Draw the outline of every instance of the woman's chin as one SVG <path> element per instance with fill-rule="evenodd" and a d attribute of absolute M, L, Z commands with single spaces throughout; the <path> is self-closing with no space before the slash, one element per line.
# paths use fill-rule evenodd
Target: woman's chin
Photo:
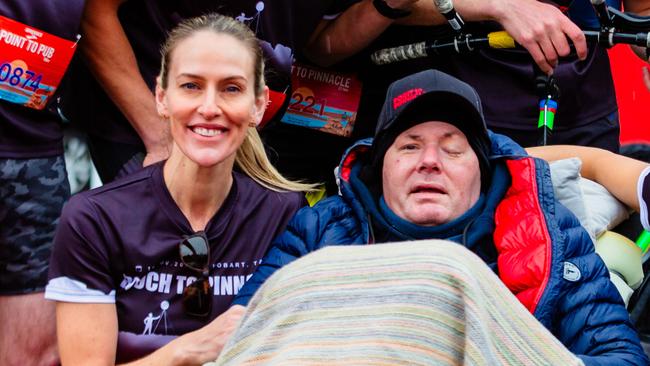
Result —
<path fill-rule="evenodd" d="M 208 152 L 204 153 L 191 154 L 187 157 L 197 165 L 203 168 L 210 168 L 229 160 L 229 158 L 234 154 L 225 154 L 217 152 Z"/>

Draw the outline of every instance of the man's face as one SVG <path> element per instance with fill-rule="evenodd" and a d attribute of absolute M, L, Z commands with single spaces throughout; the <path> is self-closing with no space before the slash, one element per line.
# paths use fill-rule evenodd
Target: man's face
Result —
<path fill-rule="evenodd" d="M 480 171 L 478 159 L 463 133 L 453 125 L 444 122 L 432 121 L 418 124 L 401 133 L 387 151 L 384 158 L 382 177 L 384 198 L 389 208 L 398 216 L 413 223 L 424 226 L 437 226 L 451 221 L 459 217 L 475 204 L 480 194 Z"/>

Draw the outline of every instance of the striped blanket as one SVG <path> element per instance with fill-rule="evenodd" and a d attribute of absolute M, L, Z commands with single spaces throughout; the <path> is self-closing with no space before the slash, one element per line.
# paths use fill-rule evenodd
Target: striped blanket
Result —
<path fill-rule="evenodd" d="M 328 247 L 306 256 L 285 267 L 269 279 L 252 300 L 239 328 L 225 347 L 218 360 L 210 365 L 245 365 L 249 364 L 284 365 L 582 365 L 581 361 L 572 354 L 529 313 L 481 260 L 463 247 L 451 242 L 431 240 L 420 242 L 338 247 Z"/>

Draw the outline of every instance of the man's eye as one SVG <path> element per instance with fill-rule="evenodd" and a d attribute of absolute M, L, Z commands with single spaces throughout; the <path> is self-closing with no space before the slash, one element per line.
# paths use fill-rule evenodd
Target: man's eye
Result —
<path fill-rule="evenodd" d="M 415 150 L 419 147 L 415 144 L 405 144 L 400 147 L 400 150 Z"/>
<path fill-rule="evenodd" d="M 449 148 L 444 150 L 448 155 L 455 157 L 457 157 L 463 154 L 463 153 L 461 150 L 457 149 L 451 149 Z"/>

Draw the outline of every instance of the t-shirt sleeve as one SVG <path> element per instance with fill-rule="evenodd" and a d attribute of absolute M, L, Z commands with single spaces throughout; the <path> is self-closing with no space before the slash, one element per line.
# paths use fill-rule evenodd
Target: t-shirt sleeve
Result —
<path fill-rule="evenodd" d="M 335 0 L 328 9 L 326 13 L 323 17 L 324 20 L 331 20 L 336 18 L 341 13 L 354 4 L 362 0 Z"/>
<path fill-rule="evenodd" d="M 45 298 L 52 300 L 80 303 L 115 303 L 115 286 L 111 274 L 107 241 L 109 240 L 102 229 L 103 224 L 88 197 L 78 195 L 73 197 L 64 208 L 56 232 L 47 285 L 45 291 Z"/>
<path fill-rule="evenodd" d="M 641 222 L 645 230 L 650 230 L 650 224 L 649 219 L 648 206 L 650 203 L 650 167 L 647 167 L 640 175 L 637 185 L 637 190 L 640 210 L 640 214 Z"/>

